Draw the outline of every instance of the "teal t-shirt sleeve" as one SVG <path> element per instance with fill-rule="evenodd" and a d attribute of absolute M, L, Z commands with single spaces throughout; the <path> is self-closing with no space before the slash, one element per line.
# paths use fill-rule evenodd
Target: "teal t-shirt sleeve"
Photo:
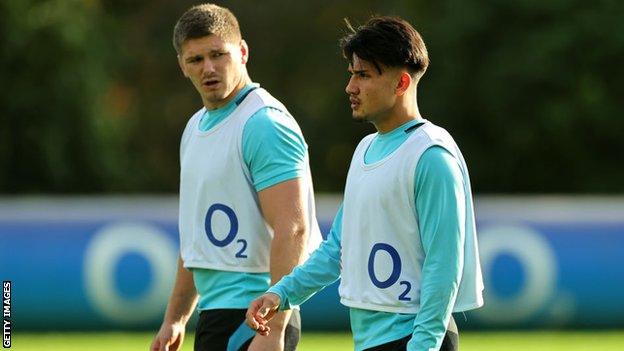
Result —
<path fill-rule="evenodd" d="M 281 300 L 280 309 L 289 309 L 304 302 L 316 293 L 328 285 L 334 282 L 340 277 L 341 261 L 341 241 L 342 219 L 342 206 L 340 206 L 333 223 L 327 238 L 311 255 L 302 265 L 296 267 L 289 275 L 285 276 L 267 291 L 279 295 Z"/>
<path fill-rule="evenodd" d="M 422 269 L 420 310 L 415 318 L 412 338 L 408 345 L 408 351 L 438 349 L 443 339 L 454 305 L 461 276 L 463 258 L 465 209 L 464 180 L 458 161 L 444 148 L 435 146 L 425 151 L 417 166 L 415 174 L 415 198 L 417 212 L 419 216 L 419 227 L 425 258 Z"/>
<path fill-rule="evenodd" d="M 299 128 L 294 119 L 281 111 L 270 107 L 264 107 L 251 116 L 244 126 L 242 146 L 243 152 L 243 158 L 250 171 L 252 180 L 257 192 L 284 181 L 300 177 L 306 173 L 307 147 Z"/>

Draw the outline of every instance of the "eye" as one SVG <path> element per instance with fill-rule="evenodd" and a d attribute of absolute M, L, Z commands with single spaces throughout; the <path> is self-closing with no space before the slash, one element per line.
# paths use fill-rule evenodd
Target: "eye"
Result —
<path fill-rule="evenodd" d="M 218 58 L 223 56 L 226 54 L 223 52 L 214 52 L 212 55 L 213 58 Z"/>

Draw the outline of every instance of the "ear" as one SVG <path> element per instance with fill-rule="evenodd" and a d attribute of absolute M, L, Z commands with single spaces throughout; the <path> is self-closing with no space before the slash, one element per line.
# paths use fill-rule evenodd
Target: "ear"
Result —
<path fill-rule="evenodd" d="M 248 62 L 249 58 L 249 48 L 246 42 L 244 42 L 246 41 L 241 39 L 240 45 L 241 55 L 242 64 L 246 64 Z"/>
<path fill-rule="evenodd" d="M 181 56 L 182 55 L 177 55 L 178 63 L 181 70 L 184 76 L 187 78 L 189 77 L 185 70 L 185 68 L 183 60 Z"/>
<path fill-rule="evenodd" d="M 402 72 L 400 72 L 400 73 L 397 85 L 395 90 L 397 95 L 401 96 L 405 94 L 410 86 L 411 86 L 413 80 L 411 76 L 411 75 L 404 71 Z"/>

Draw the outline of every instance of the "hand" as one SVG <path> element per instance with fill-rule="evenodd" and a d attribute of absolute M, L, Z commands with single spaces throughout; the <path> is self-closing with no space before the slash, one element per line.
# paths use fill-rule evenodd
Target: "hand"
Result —
<path fill-rule="evenodd" d="M 249 326 L 259 334 L 263 336 L 269 335 L 270 329 L 268 323 L 277 312 L 280 304 L 280 298 L 278 295 L 271 293 L 266 293 L 253 301 L 252 302 L 249 307 L 246 314 L 246 321 Z"/>
<path fill-rule="evenodd" d="M 284 337 L 283 333 L 275 333 L 275 332 L 270 335 L 265 336 L 257 334 L 253 339 L 247 351 L 283 351 L 284 347 Z"/>
<path fill-rule="evenodd" d="M 163 323 L 159 331 L 155 337 L 150 347 L 150 351 L 177 351 L 180 349 L 184 339 L 185 333 L 185 325 L 181 323 Z"/>

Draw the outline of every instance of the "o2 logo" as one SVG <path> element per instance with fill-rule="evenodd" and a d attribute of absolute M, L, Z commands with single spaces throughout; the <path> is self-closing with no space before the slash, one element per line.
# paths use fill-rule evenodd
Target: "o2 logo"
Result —
<path fill-rule="evenodd" d="M 224 247 L 232 243 L 238 233 L 238 219 L 233 209 L 223 204 L 218 203 L 214 204 L 208 209 L 205 220 L 205 231 L 210 242 L 217 247 Z M 221 240 L 216 237 L 214 231 L 213 233 L 212 224 L 213 218 L 216 212 L 221 212 L 226 215 L 229 221 L 230 227 L 228 234 Z M 245 252 L 247 248 L 247 241 L 244 239 L 240 239 L 235 242 L 242 245 L 234 257 L 239 258 L 247 258 L 248 256 Z"/>
<path fill-rule="evenodd" d="M 401 273 L 401 267 L 402 267 L 400 255 L 396 249 L 390 245 L 385 243 L 377 243 L 373 245 L 368 261 L 368 274 L 373 284 L 380 289 L 385 289 L 395 284 L 399 280 Z M 382 281 L 377 278 L 375 271 L 375 261 L 378 251 L 384 251 L 390 256 L 392 263 L 392 270 L 390 275 L 387 279 Z M 403 301 L 411 301 L 411 298 L 407 296 L 411 289 L 411 283 L 407 281 L 402 281 L 398 283 L 406 289 L 398 296 L 398 300 Z"/>

